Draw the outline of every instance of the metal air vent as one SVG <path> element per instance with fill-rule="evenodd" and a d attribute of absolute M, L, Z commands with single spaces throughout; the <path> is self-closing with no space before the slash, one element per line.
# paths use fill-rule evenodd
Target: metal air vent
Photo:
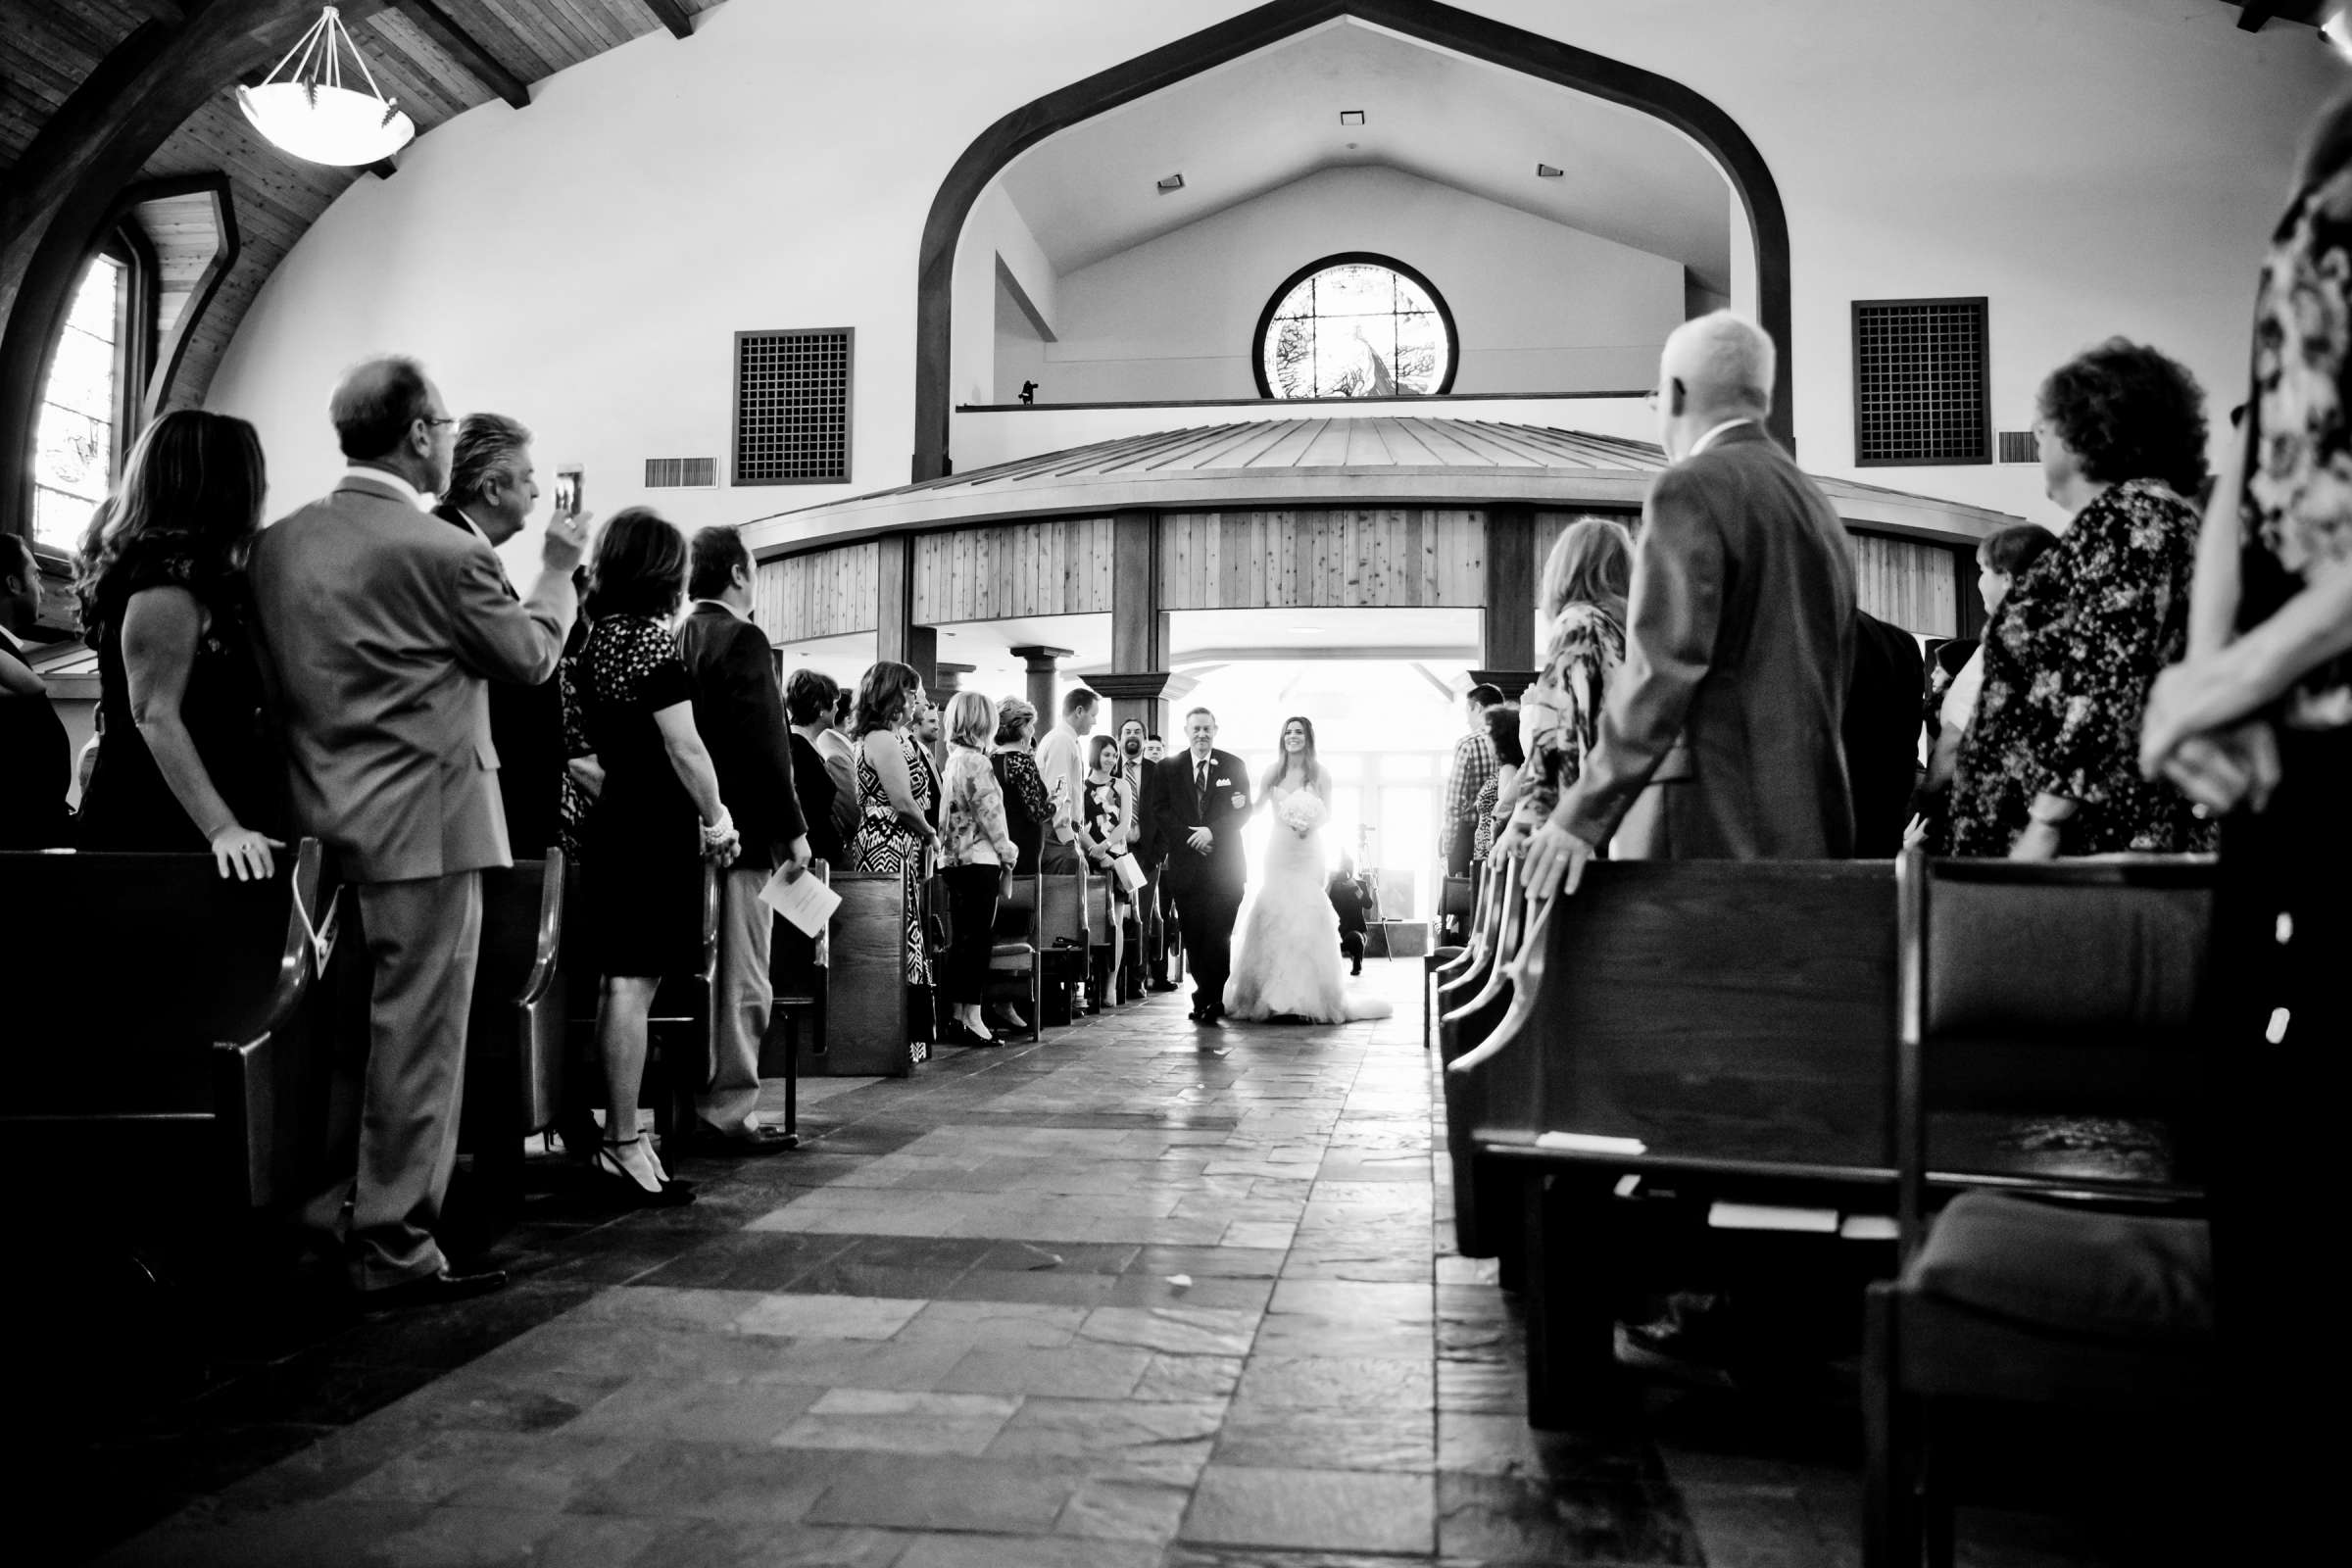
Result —
<path fill-rule="evenodd" d="M 1987 361 L 1987 299 L 1968 298 L 1853 302 L 1856 466 L 1982 465 L 1991 462 Z"/>
<path fill-rule="evenodd" d="M 854 328 L 739 332 L 736 337 L 733 481 L 737 486 L 849 482 Z"/>
<path fill-rule="evenodd" d="M 711 488 L 716 486 L 716 459 L 706 458 L 650 458 L 645 461 L 645 488 Z"/>

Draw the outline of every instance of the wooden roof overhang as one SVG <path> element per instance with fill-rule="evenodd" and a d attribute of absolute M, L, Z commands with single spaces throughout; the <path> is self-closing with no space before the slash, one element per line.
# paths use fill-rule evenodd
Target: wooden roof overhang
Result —
<path fill-rule="evenodd" d="M 1024 519 L 1146 511 L 1235 511 L 1315 507 L 1480 508 L 1510 504 L 1547 510 L 1637 511 L 1666 460 L 1655 445 L 1549 427 L 1470 419 L 1379 416 L 1250 421 L 1120 438 L 758 519 L 743 528 L 747 542 L 760 559 L 885 534 Z M 1815 479 L 1849 528 L 1958 544 L 1969 543 L 2024 520 L 2006 513 L 1836 478 Z"/>

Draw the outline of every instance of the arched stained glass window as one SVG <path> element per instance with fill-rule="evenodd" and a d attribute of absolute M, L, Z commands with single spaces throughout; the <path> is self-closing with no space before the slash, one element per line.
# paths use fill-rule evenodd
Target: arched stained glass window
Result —
<path fill-rule="evenodd" d="M 1275 293 L 1260 318 L 1253 347 L 1253 365 L 1262 396 L 1281 399 L 1435 395 L 1450 390 L 1458 352 L 1454 324 L 1445 302 L 1425 277 L 1393 258 L 1366 253 L 1349 253 L 1325 258 L 1294 273 Z"/>

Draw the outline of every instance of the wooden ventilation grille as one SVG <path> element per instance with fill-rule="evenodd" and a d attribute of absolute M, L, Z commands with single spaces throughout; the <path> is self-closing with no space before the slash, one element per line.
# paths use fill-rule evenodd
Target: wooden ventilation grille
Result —
<path fill-rule="evenodd" d="M 1998 462 L 2002 464 L 2033 464 L 2040 461 L 2037 436 L 2034 430 L 1998 432 Z"/>
<path fill-rule="evenodd" d="M 1985 298 L 1977 298 L 1854 302 L 1853 309 L 1856 466 L 1977 465 L 1990 462 Z"/>
<path fill-rule="evenodd" d="M 851 477 L 850 453 L 853 328 L 746 332 L 736 334 L 734 477 L 737 486 L 847 482 Z"/>
<path fill-rule="evenodd" d="M 684 487 L 689 488 L 710 488 L 716 486 L 716 460 L 712 458 L 648 458 L 645 465 L 645 488 Z"/>

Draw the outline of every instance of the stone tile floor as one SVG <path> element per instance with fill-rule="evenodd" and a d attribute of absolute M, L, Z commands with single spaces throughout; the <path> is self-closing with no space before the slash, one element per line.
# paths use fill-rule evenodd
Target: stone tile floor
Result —
<path fill-rule="evenodd" d="M 675 1161 L 706 1184 L 692 1208 L 609 1218 L 582 1204 L 554 1160 L 492 1255 L 519 1276 L 501 1296 L 397 1319 L 257 1322 L 199 1396 L 58 1463 L 89 1493 L 55 1553 L 120 1564 L 834 1564 L 877 1568 L 1343 1568 L 1371 1563 L 1709 1563 L 1726 1568 L 1858 1564 L 1852 1407 L 1754 1408 L 1724 1395 L 1655 1394 L 1642 1421 L 1611 1431 L 1540 1435 L 1524 1424 L 1518 1321 L 1487 1265 L 1451 1254 L 1433 1061 L 1419 1047 L 1418 964 L 1374 962 L 1365 980 L 1396 997 L 1397 1017 L 1375 1025 L 1194 1029 L 1169 996 L 1000 1051 L 950 1053 L 908 1081 L 811 1081 L 803 1092 L 804 1150 L 760 1161 Z M 2065 1522 L 1970 1513 L 1965 1562 L 2003 1568 L 2104 1560 Z"/>

